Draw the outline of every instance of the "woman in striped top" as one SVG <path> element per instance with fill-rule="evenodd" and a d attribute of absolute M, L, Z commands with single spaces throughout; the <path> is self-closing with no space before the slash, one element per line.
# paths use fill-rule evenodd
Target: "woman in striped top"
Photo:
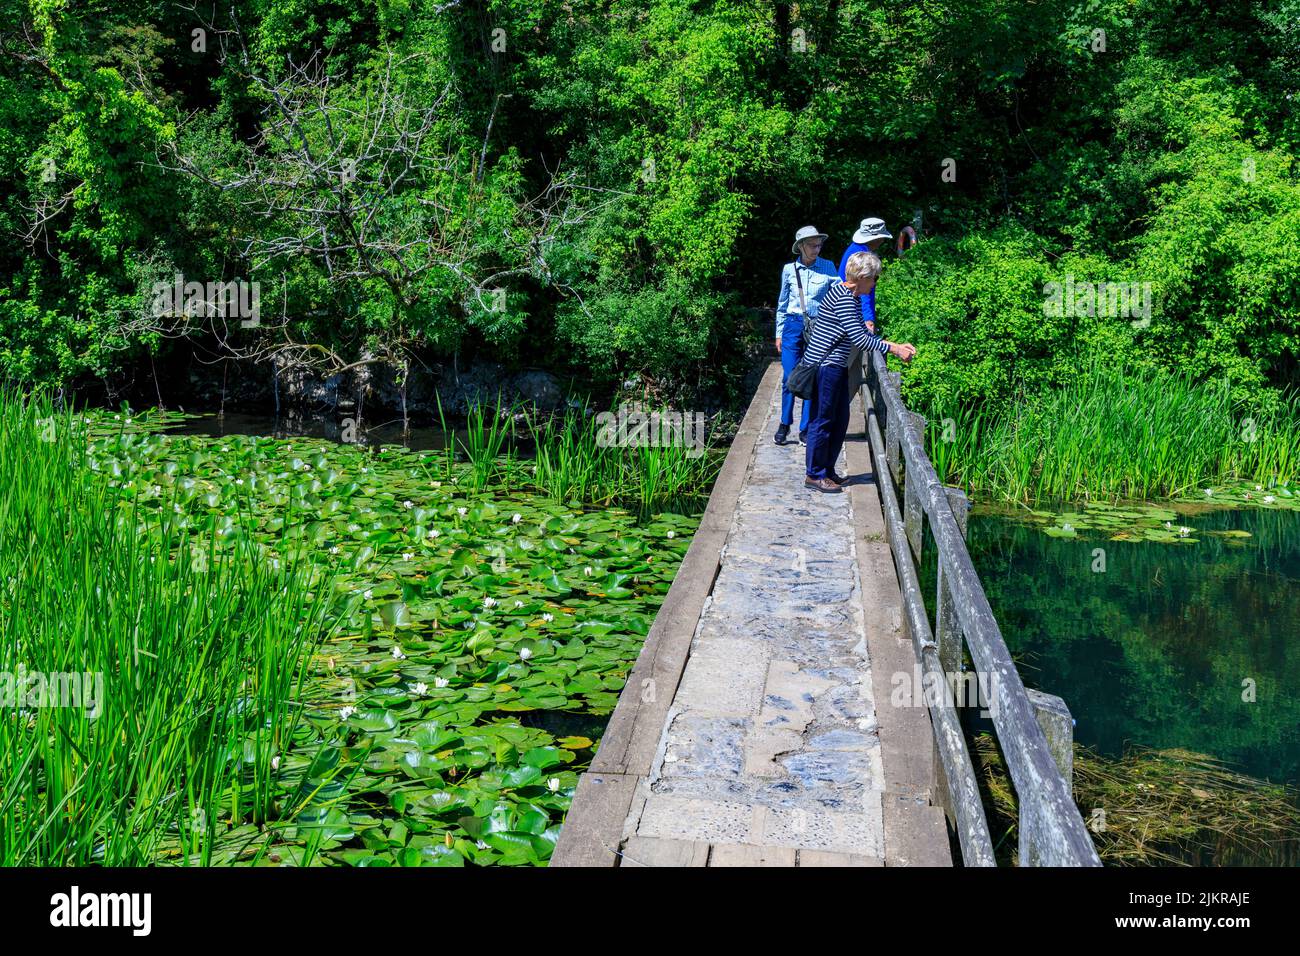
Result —
<path fill-rule="evenodd" d="M 806 346 L 802 363 L 818 368 L 816 386 L 811 401 L 809 432 L 806 448 L 806 486 L 825 492 L 839 492 L 844 480 L 834 472 L 834 466 L 841 451 L 848 424 L 851 395 L 848 389 L 848 359 L 854 346 L 896 356 L 907 362 L 917 353 L 910 343 L 892 344 L 865 328 L 859 298 L 873 291 L 881 266 L 880 259 L 870 252 L 860 252 L 848 257 L 844 281 L 835 283 L 822 300 L 811 339 Z"/>

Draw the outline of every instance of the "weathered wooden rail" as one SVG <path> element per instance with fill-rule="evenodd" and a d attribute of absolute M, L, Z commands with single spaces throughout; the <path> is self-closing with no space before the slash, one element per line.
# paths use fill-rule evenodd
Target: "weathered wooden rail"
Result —
<path fill-rule="evenodd" d="M 1024 688 L 965 545 L 967 498 L 963 491 L 942 484 L 924 450 L 924 419 L 906 408 L 899 390 L 900 373 L 888 371 L 883 355 L 871 351 L 861 393 L 889 541 L 903 597 L 903 616 L 926 682 L 940 692 L 927 694 L 938 756 L 936 793 L 956 831 L 965 865 L 995 866 L 994 851 L 952 688 L 963 676 L 963 645 L 969 649 L 979 685 L 989 696 L 980 703 L 988 709 L 1018 798 L 1019 865 L 1100 866 L 1099 858 L 1071 794 L 1072 720 L 1061 699 Z M 938 561 L 936 619 L 932 627 L 917 577 L 927 523 L 933 533 Z"/>

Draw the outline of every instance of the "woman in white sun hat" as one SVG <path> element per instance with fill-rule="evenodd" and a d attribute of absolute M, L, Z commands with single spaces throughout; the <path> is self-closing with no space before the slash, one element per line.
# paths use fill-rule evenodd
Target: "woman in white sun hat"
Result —
<path fill-rule="evenodd" d="M 833 262 L 818 255 L 828 234 L 822 234 L 813 226 L 804 226 L 796 232 L 792 250 L 795 260 L 785 265 L 782 270 L 781 285 L 775 319 L 775 345 L 781 356 L 783 368 L 783 383 L 781 419 L 773 441 L 780 445 L 785 444 L 793 421 L 794 396 L 785 389 L 786 378 L 802 358 L 805 344 L 805 319 L 815 319 L 821 301 L 839 275 Z M 799 431 L 799 442 L 806 441 L 810 410 L 808 402 L 803 401 Z"/>

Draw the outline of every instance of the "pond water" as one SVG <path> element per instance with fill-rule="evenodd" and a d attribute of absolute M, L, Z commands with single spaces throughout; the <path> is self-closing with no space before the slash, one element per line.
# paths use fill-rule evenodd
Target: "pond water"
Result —
<path fill-rule="evenodd" d="M 1169 504 L 1190 541 L 1113 540 L 1110 531 L 1084 531 L 1073 537 L 1049 536 L 1044 525 L 992 507 L 978 506 L 969 516 L 968 549 L 1025 685 L 1063 697 L 1075 718 L 1075 740 L 1109 758 L 1119 758 L 1133 747 L 1192 750 L 1221 760 L 1226 769 L 1278 784 L 1300 783 L 1300 621 L 1300 510 Z M 1176 854 L 1192 865 L 1297 865 L 1295 847 L 1220 847 L 1216 850 L 1189 848 Z M 927 594 L 933 591 L 934 543 L 929 539 L 922 577 Z M 991 722 L 972 713 L 971 731 L 992 731 Z"/>
<path fill-rule="evenodd" d="M 1300 783 L 1300 631 L 1300 511 L 1224 509 L 1182 516 L 1201 535 L 1193 544 L 1111 540 L 1103 533 L 1067 539 L 1049 537 L 1039 528 L 996 513 L 972 512 L 968 539 L 973 560 L 1026 685 L 1063 696 L 1076 720 L 1076 740 L 1109 756 L 1120 756 L 1128 743 L 1155 748 L 1185 748 L 1219 757 L 1237 771 L 1278 783 Z M 1231 530 L 1249 532 L 1250 538 L 1225 538 L 1202 533 Z"/>
<path fill-rule="evenodd" d="M 344 417 L 287 412 L 281 416 L 227 412 L 223 414 L 205 413 L 184 420 L 170 429 L 171 433 L 218 437 L 237 435 L 262 436 L 284 439 L 299 437 L 324 439 L 337 442 L 343 440 Z M 408 433 L 403 433 L 401 419 L 374 421 L 367 417 L 355 440 L 359 443 L 374 445 L 402 445 L 414 451 L 439 450 L 446 446 L 446 435 L 440 425 L 417 427 L 413 425 Z M 453 428 L 449 421 L 449 432 L 463 439 L 465 430 Z"/>

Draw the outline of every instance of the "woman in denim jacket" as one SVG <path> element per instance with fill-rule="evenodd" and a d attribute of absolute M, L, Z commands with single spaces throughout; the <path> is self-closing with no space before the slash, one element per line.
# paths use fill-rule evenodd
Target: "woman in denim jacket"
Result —
<path fill-rule="evenodd" d="M 793 419 L 794 396 L 785 389 L 786 378 L 802 358 L 805 344 L 805 317 L 815 318 L 821 301 L 839 275 L 834 263 L 818 256 L 827 234 L 819 233 L 814 226 L 805 226 L 797 231 L 792 249 L 796 260 L 783 266 L 778 304 L 776 311 L 775 344 L 781 356 L 783 371 L 782 405 L 780 423 L 773 440 L 779 445 L 785 445 Z M 799 437 L 801 443 L 806 441 L 810 409 L 807 401 L 802 403 Z"/>

